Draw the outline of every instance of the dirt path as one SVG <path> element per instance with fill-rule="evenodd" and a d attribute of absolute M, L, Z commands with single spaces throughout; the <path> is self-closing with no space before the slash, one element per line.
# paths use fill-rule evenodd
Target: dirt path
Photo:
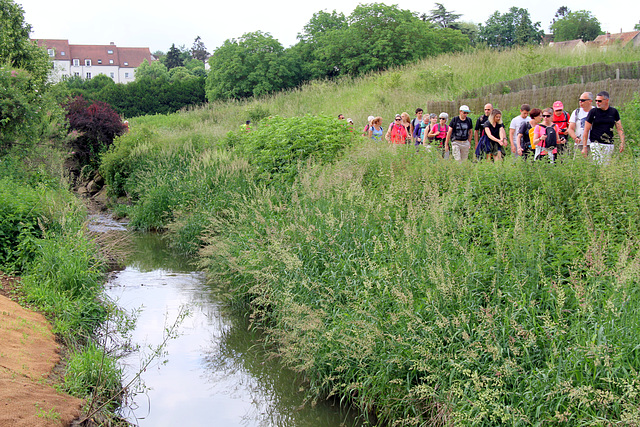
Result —
<path fill-rule="evenodd" d="M 41 314 L 25 309 L 7 297 L 7 289 L 13 289 L 13 279 L 0 274 L 0 427 L 29 426 L 67 426 L 80 415 L 82 400 L 67 395 L 56 390 L 54 381 L 50 379 L 51 372 L 60 359 L 59 347 L 51 330 L 51 326 Z"/>

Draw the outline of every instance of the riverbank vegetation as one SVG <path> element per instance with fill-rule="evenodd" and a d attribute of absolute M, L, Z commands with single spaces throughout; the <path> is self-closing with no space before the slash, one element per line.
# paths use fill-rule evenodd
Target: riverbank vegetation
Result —
<path fill-rule="evenodd" d="M 119 138 L 103 159 L 102 170 L 113 195 L 129 195 L 133 205 L 117 207 L 140 229 L 168 229 L 167 237 L 178 250 L 198 253 L 213 285 L 224 288 L 231 304 L 250 314 L 253 324 L 266 329 L 266 341 L 275 342 L 284 364 L 300 372 L 311 401 L 332 396 L 359 408 L 367 421 L 400 425 L 586 424 L 637 421 L 640 360 L 637 349 L 640 266 L 638 234 L 640 227 L 637 100 L 622 109 L 628 147 L 610 166 L 598 166 L 580 157 L 555 164 L 517 162 L 462 164 L 442 160 L 437 153 L 416 152 L 413 148 L 371 143 L 334 116 L 340 112 L 362 124 L 372 112 L 386 117 L 424 104 L 424 100 L 452 98 L 480 86 L 525 75 L 531 57 L 544 58 L 548 67 L 572 66 L 597 61 L 609 63 L 639 60 L 637 50 L 588 51 L 584 54 L 553 54 L 553 50 L 527 49 L 442 56 L 436 65 L 426 63 L 385 73 L 334 82 L 315 82 L 293 91 L 244 102 L 220 102 L 179 114 L 134 119 L 129 134 Z M 444 62 L 451 66 L 452 84 L 442 91 L 425 83 L 424 91 L 402 90 L 423 77 L 442 72 Z M 252 132 L 238 130 L 248 115 L 254 119 Z"/>

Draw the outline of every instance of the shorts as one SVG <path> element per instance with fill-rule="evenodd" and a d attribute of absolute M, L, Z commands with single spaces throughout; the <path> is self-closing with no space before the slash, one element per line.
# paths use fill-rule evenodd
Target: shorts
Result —
<path fill-rule="evenodd" d="M 608 164 L 613 156 L 615 146 L 612 144 L 606 144 L 591 142 L 591 144 L 589 145 L 591 153 L 593 159 L 596 164 Z"/>
<path fill-rule="evenodd" d="M 460 162 L 467 160 L 470 149 L 470 141 L 451 141 L 451 151 L 454 159 Z"/>

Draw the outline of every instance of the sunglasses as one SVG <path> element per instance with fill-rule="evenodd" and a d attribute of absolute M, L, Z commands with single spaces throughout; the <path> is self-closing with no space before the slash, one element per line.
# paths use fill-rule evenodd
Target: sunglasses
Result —
<path fill-rule="evenodd" d="M 579 99 L 579 102 L 584 102 L 591 101 L 590 99 Z"/>
<path fill-rule="evenodd" d="M 401 121 L 401 119 L 397 118 L 396 117 L 395 121 Z"/>
<path fill-rule="evenodd" d="M 551 115 L 545 114 L 543 114 L 542 117 L 551 117 Z"/>
<path fill-rule="evenodd" d="M 446 120 L 446 118 L 440 118 L 440 120 Z"/>
<path fill-rule="evenodd" d="M 598 103 L 602 102 L 605 100 L 600 100 L 596 99 L 595 102 Z"/>

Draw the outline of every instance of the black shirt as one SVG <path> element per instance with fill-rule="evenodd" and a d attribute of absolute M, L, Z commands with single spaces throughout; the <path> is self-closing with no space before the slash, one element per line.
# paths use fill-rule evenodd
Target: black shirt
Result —
<path fill-rule="evenodd" d="M 483 115 L 479 117 L 476 122 L 475 129 L 473 130 L 480 131 L 481 131 L 485 122 L 488 120 L 488 116 L 487 115 Z"/>
<path fill-rule="evenodd" d="M 452 129 L 451 140 L 454 141 L 469 141 L 469 137 L 473 126 L 472 120 L 468 117 L 463 120 L 460 119 L 458 115 L 451 120 L 449 125 Z"/>
<path fill-rule="evenodd" d="M 616 122 L 620 121 L 620 116 L 618 110 L 610 106 L 606 111 L 599 108 L 594 108 L 590 110 L 585 121 L 590 122 L 592 126 L 589 137 L 589 141 L 605 144 L 613 144 L 613 129 Z"/>

